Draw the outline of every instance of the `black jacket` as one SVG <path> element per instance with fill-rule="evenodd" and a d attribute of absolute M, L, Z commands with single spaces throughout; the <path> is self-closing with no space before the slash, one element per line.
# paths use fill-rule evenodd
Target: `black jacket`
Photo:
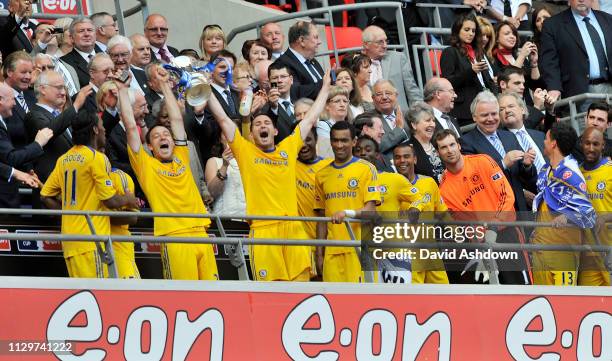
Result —
<path fill-rule="evenodd" d="M 295 88 L 299 94 L 314 100 L 317 96 L 322 86 L 322 80 L 315 83 L 310 74 L 305 67 L 297 58 L 289 48 L 274 62 L 286 65 L 289 68 L 290 72 L 293 76 L 293 82 L 292 89 Z M 315 58 L 313 61 L 313 65 L 321 77 L 323 77 L 324 71 L 322 67 Z"/>
<path fill-rule="evenodd" d="M 570 8 L 544 21 L 542 30 L 539 63 L 539 67 L 544 81 L 548 90 L 560 90 L 563 98 L 587 92 L 589 84 L 589 62 L 585 46 Z M 608 79 L 612 83 L 612 15 L 596 10 L 592 10 L 602 30 L 605 39 L 601 39 L 607 52 L 608 72 Z"/>
<path fill-rule="evenodd" d="M 69 53 L 61 57 L 61 59 L 70 65 L 76 70 L 79 82 L 81 88 L 89 84 L 90 80 L 90 76 L 88 70 L 88 62 L 79 54 L 75 48 Z M 101 51 L 96 46 L 95 51 L 97 53 Z"/>
<path fill-rule="evenodd" d="M 33 49 L 32 45 L 25 33 L 21 29 L 20 25 L 16 23 L 14 15 L 0 17 L 0 50 L 2 54 L 2 58 L 5 59 L 13 52 L 23 50 L 29 54 Z M 28 26 L 34 31 L 35 26 L 31 21 Z"/>

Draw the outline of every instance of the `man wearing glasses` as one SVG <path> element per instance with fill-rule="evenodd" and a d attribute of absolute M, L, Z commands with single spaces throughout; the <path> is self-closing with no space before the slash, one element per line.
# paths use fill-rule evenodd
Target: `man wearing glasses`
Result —
<path fill-rule="evenodd" d="M 132 46 L 131 42 L 128 38 L 121 35 L 115 35 L 108 43 L 107 53 L 108 53 L 115 66 L 115 71 L 129 71 L 129 77 L 126 81 L 129 87 L 144 95 L 147 88 L 147 78 L 144 70 L 139 70 L 131 66 L 132 50 Z"/>
<path fill-rule="evenodd" d="M 166 44 L 168 35 L 168 26 L 165 17 L 159 14 L 151 14 L 146 19 L 144 31 L 146 37 L 149 41 L 151 48 L 151 59 L 156 59 L 163 63 L 170 63 L 174 57 L 178 56 L 179 52 L 177 49 Z"/>
<path fill-rule="evenodd" d="M 423 96 L 414 79 L 409 59 L 402 53 L 394 51 L 387 51 L 387 37 L 383 29 L 377 26 L 369 26 L 362 32 L 363 54 L 369 57 L 372 63 L 371 68 L 372 72 L 370 82 L 371 86 L 381 79 L 392 80 L 397 84 L 397 93 L 398 102 L 402 110 L 406 111 L 410 105 L 416 101 L 423 101 Z"/>
<path fill-rule="evenodd" d="M 72 51 L 60 58 L 63 60 L 74 68 L 77 72 L 80 87 L 85 87 L 90 82 L 90 77 L 88 69 L 88 65 L 95 54 L 100 52 L 95 49 L 96 41 L 96 34 L 95 27 L 91 19 L 84 17 L 79 17 L 72 22 L 69 29 L 74 43 L 74 47 Z"/>
<path fill-rule="evenodd" d="M 264 106 L 263 111 L 275 122 L 278 133 L 275 137 L 275 143 L 277 144 L 290 135 L 296 123 L 294 101 L 298 99 L 295 94 L 292 94 L 291 89 L 293 82 L 293 76 L 291 76 L 290 71 L 286 65 L 274 62 L 268 69 L 270 84 L 276 85 L 270 88 L 268 95 L 268 103 Z"/>
<path fill-rule="evenodd" d="M 107 46 L 109 41 L 113 36 L 117 35 L 119 31 L 118 26 L 116 22 L 110 14 L 106 12 L 100 12 L 94 14 L 90 16 L 91 21 L 92 20 L 96 30 L 96 43 L 95 41 L 96 52 L 102 52 L 107 51 Z"/>
<path fill-rule="evenodd" d="M 410 130 L 406 126 L 401 108 L 398 101 L 398 92 L 393 83 L 388 80 L 379 80 L 374 84 L 373 91 L 373 99 L 376 112 L 379 113 L 382 119 L 384 134 L 380 146 L 380 152 L 384 156 L 386 161 L 390 162 L 393 156 L 393 150 L 395 146 L 408 140 L 410 135 Z"/>
<path fill-rule="evenodd" d="M 433 77 L 424 85 L 424 101 L 432 107 L 436 124 L 436 131 L 446 129 L 450 129 L 454 131 L 459 138 L 461 135 L 460 127 L 455 117 L 451 116 L 450 113 L 454 107 L 454 102 L 457 97 L 452 85 L 447 79 L 438 77 Z"/>

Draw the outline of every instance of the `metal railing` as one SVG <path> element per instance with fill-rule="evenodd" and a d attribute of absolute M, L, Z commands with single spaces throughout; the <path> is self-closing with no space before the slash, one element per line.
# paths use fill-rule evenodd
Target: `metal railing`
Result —
<path fill-rule="evenodd" d="M 316 56 L 318 57 L 333 54 L 337 64 L 339 64 L 339 54 L 349 50 L 340 51 L 337 47 L 335 29 L 336 27 L 334 23 L 332 14 L 336 12 L 348 11 L 375 8 L 390 8 L 395 9 L 395 19 L 397 23 L 400 45 L 389 46 L 390 49 L 401 49 L 405 54 L 407 58 L 409 57 L 406 34 L 406 30 L 404 26 L 402 11 L 402 4 L 398 2 L 375 2 L 373 3 L 361 3 L 346 5 L 340 5 L 313 9 L 287 14 L 280 15 L 253 22 L 236 28 L 232 29 L 227 36 L 227 40 L 228 44 L 239 34 L 253 30 L 257 30 L 257 36 L 259 36 L 261 27 L 267 23 L 272 22 L 280 22 L 300 18 L 323 14 L 327 14 L 327 18 L 322 21 L 316 21 L 319 23 L 329 24 L 330 28 L 333 50 L 320 52 Z M 359 50 L 362 48 L 353 48 L 355 50 Z"/>
<path fill-rule="evenodd" d="M 490 243 L 458 243 L 450 241 L 425 243 L 403 242 L 392 242 L 384 244 L 367 241 L 357 240 L 350 223 L 365 221 L 357 219 L 347 219 L 343 222 L 349 234 L 350 240 L 304 239 L 281 239 L 228 237 L 221 221 L 230 219 L 294 221 L 301 222 L 332 222 L 330 217 L 245 216 L 213 214 L 185 214 L 145 212 L 137 213 L 138 217 L 155 218 L 188 218 L 209 219 L 214 220 L 221 237 L 189 237 L 102 235 L 97 234 L 91 218 L 95 216 L 121 217 L 126 216 L 134 216 L 134 212 L 108 211 L 73 211 L 0 208 L 0 215 L 15 215 L 84 216 L 87 221 L 92 235 L 62 234 L 44 234 L 45 240 L 62 242 L 81 241 L 96 242 L 99 251 L 108 267 L 110 278 L 118 278 L 112 242 L 123 242 L 165 243 L 226 244 L 234 245 L 237 253 L 230 256 L 233 265 L 238 268 L 239 280 L 249 280 L 245 257 L 242 251 L 242 245 L 284 245 L 354 247 L 361 260 L 366 263 L 362 265 L 364 270 L 366 282 L 374 282 L 374 272 L 370 262 L 369 250 L 373 248 L 434 249 L 456 249 L 502 251 L 551 251 L 596 252 L 607 253 L 612 252 L 612 246 L 598 244 L 560 245 Z M 442 222 L 435 220 L 419 220 L 419 224 L 452 225 L 458 226 L 509 227 L 554 227 L 553 222 L 513 221 L 486 221 L 472 220 L 468 221 L 450 220 Z M 9 240 L 27 241 L 40 240 L 41 234 L 3 233 L 1 238 Z M 499 284 L 496 275 L 497 267 L 494 261 L 487 265 L 492 277 L 490 284 Z M 385 220 L 380 221 L 385 224 L 402 222 L 409 224 L 408 220 Z M 103 242 L 106 247 L 103 251 L 98 242 Z"/>
<path fill-rule="evenodd" d="M 595 100 L 603 100 L 612 106 L 612 94 L 585 93 L 558 100 L 554 105 L 554 110 L 558 111 L 562 108 L 569 107 L 569 116 L 564 117 L 559 119 L 559 121 L 569 121 L 578 134 L 581 134 L 584 127 L 584 122 L 580 122 L 579 119 L 583 119 L 587 112 L 579 112 L 578 106 L 586 101 Z"/>

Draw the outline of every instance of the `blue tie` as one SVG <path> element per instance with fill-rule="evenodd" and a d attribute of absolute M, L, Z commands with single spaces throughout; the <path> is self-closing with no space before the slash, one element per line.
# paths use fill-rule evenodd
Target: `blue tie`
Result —
<path fill-rule="evenodd" d="M 505 157 L 506 153 L 502 143 L 497 134 L 489 135 L 489 139 L 492 144 L 502 159 Z"/>
<path fill-rule="evenodd" d="M 292 113 L 291 106 L 292 106 L 290 101 L 286 100 L 285 99 L 282 103 L 284 107 L 287 114 L 291 117 L 293 116 L 293 111 Z"/>
<path fill-rule="evenodd" d="M 531 142 L 529 141 L 528 134 L 523 128 L 516 133 L 519 142 L 523 150 L 526 152 L 531 148 L 533 148 Z M 537 147 L 533 149 L 536 153 L 535 164 L 537 170 L 539 171 L 545 164 L 543 157 Z"/>
<path fill-rule="evenodd" d="M 585 24 L 590 37 L 598 59 L 600 76 L 602 78 L 607 79 L 608 67 L 606 55 L 603 44 L 601 38 L 598 33 L 594 26 L 590 22 L 590 18 L 586 17 L 582 19 L 585 23 Z"/>
<path fill-rule="evenodd" d="M 52 113 L 53 117 L 55 118 L 61 114 L 61 112 L 57 110 L 53 110 Z"/>
<path fill-rule="evenodd" d="M 236 106 L 231 93 L 229 90 L 224 90 L 224 93 L 226 96 L 228 107 L 231 111 L 231 112 L 232 113 L 227 115 L 231 117 L 236 115 Z"/>
<path fill-rule="evenodd" d="M 29 111 L 29 109 L 25 100 L 24 97 L 23 92 L 22 94 L 21 92 L 17 94 L 17 99 L 19 103 L 25 112 L 26 113 L 30 112 Z"/>

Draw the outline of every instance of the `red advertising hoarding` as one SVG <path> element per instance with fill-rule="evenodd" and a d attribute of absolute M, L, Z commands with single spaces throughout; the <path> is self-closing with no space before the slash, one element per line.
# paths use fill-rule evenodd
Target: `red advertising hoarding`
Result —
<path fill-rule="evenodd" d="M 556 288 L 431 286 L 296 284 L 260 284 L 244 282 L 196 282 L 77 280 L 45 280 L 37 282 L 48 287 L 15 286 L 20 282 L 12 277 L 0 287 L 0 359 L 125 360 L 135 359 L 168 360 L 494 360 L 612 360 L 612 293 L 609 288 Z M 40 348 L 55 348 L 54 354 Z M 87 284 L 92 289 L 79 289 Z"/>
<path fill-rule="evenodd" d="M 44 13 L 51 14 L 70 14 L 74 15 L 78 14 L 76 3 L 77 1 L 81 2 L 82 9 L 84 14 L 87 15 L 89 14 L 88 0 L 40 0 L 38 5 L 39 7 L 39 11 Z"/>

